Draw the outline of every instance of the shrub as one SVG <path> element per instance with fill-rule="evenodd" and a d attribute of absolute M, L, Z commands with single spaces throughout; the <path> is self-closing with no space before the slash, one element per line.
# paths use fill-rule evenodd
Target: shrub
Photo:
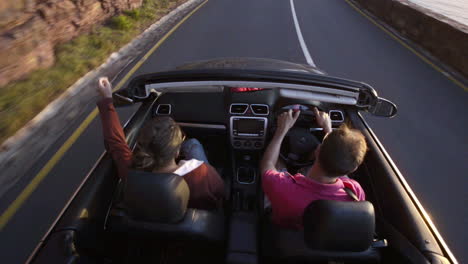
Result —
<path fill-rule="evenodd" d="M 132 28 L 133 27 L 133 23 L 129 18 L 128 16 L 122 15 L 118 15 L 120 16 L 116 16 L 111 19 L 111 24 L 113 28 L 120 30 L 128 30 Z"/>
<path fill-rule="evenodd" d="M 135 10 L 126 11 L 125 14 L 126 15 L 131 18 L 135 20 L 138 20 L 139 19 L 141 15 L 141 11 L 138 9 L 133 9 Z"/>

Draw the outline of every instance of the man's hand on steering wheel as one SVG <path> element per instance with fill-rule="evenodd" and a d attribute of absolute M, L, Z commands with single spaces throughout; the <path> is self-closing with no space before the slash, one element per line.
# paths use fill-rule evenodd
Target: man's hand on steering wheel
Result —
<path fill-rule="evenodd" d="M 316 121 L 319 126 L 323 128 L 324 133 L 327 134 L 332 132 L 332 125 L 331 120 L 328 114 L 329 113 L 319 111 L 316 106 L 315 108 L 314 106 L 314 111 L 316 119 Z"/>
<path fill-rule="evenodd" d="M 277 126 L 276 131 L 272 139 L 268 145 L 263 156 L 262 160 L 260 164 L 260 168 L 262 175 L 268 170 L 276 170 L 275 166 L 277 162 L 280 151 L 281 144 L 285 136 L 293 125 L 294 125 L 300 114 L 300 111 L 296 111 L 294 115 L 292 110 L 287 111 L 289 112 L 285 112 L 279 115 L 277 121 Z"/>
<path fill-rule="evenodd" d="M 300 114 L 300 111 L 294 111 L 294 114 L 291 108 L 288 112 L 284 112 L 278 116 L 277 125 L 277 132 L 284 136 L 295 123 L 298 118 Z"/>

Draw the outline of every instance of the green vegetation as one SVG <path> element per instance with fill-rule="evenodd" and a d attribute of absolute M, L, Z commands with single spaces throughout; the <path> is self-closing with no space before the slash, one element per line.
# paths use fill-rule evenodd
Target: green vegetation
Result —
<path fill-rule="evenodd" d="M 30 74 L 26 79 L 12 83 L 0 88 L 0 143 L 12 135 L 29 121 L 54 99 L 86 73 L 103 63 L 110 54 L 125 45 L 149 26 L 164 15 L 181 2 L 181 0 L 145 0 L 141 7 L 111 18 L 106 24 L 94 27 L 89 33 L 80 36 L 69 42 L 56 47 L 56 63 L 51 68 L 38 70 Z"/>
<path fill-rule="evenodd" d="M 125 31 L 131 29 L 133 26 L 133 22 L 132 17 L 126 16 L 128 15 L 120 15 L 113 17 L 111 20 L 111 25 L 116 29 Z"/>

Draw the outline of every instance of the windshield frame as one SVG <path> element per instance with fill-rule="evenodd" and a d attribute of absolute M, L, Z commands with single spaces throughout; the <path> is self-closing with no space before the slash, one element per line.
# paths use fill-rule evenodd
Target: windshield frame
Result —
<path fill-rule="evenodd" d="M 165 91 L 175 91 L 177 87 L 193 85 L 197 83 L 201 84 L 203 83 L 217 85 L 230 84 L 237 83 L 274 85 L 278 88 L 314 92 L 336 96 L 344 96 L 356 98 L 355 107 L 362 109 L 367 109 L 376 103 L 378 98 L 377 93 L 371 86 L 365 83 L 318 74 L 299 72 L 291 72 L 267 70 L 225 69 L 197 69 L 193 70 L 181 70 L 153 73 L 141 75 L 133 78 L 126 87 L 116 92 L 135 101 L 142 101 L 149 96 L 148 84 L 154 88 L 158 87 L 157 91 L 166 86 Z"/>

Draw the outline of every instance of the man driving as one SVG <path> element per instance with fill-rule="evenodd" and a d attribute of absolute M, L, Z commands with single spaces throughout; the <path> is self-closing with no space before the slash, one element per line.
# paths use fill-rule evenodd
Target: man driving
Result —
<path fill-rule="evenodd" d="M 314 109 L 317 124 L 322 127 L 325 134 L 323 142 L 315 150 L 315 161 L 313 165 L 304 175 L 300 173 L 293 175 L 277 167 L 280 148 L 283 140 L 300 115 L 300 111 L 294 111 L 290 110 L 279 115 L 277 122 L 277 129 L 271 141 L 265 151 L 260 167 L 262 178 L 262 184 L 264 192 L 271 203 L 272 211 L 272 219 L 275 224 L 285 228 L 303 229 L 302 216 L 305 208 L 314 200 L 328 200 L 353 201 L 352 197 L 345 192 L 345 187 L 351 190 L 359 200 L 366 200 L 364 191 L 358 182 L 347 177 L 346 175 L 355 171 L 362 162 L 367 150 L 367 146 L 364 136 L 357 130 L 349 128 L 345 125 L 333 131 L 330 118 L 327 113 Z"/>

